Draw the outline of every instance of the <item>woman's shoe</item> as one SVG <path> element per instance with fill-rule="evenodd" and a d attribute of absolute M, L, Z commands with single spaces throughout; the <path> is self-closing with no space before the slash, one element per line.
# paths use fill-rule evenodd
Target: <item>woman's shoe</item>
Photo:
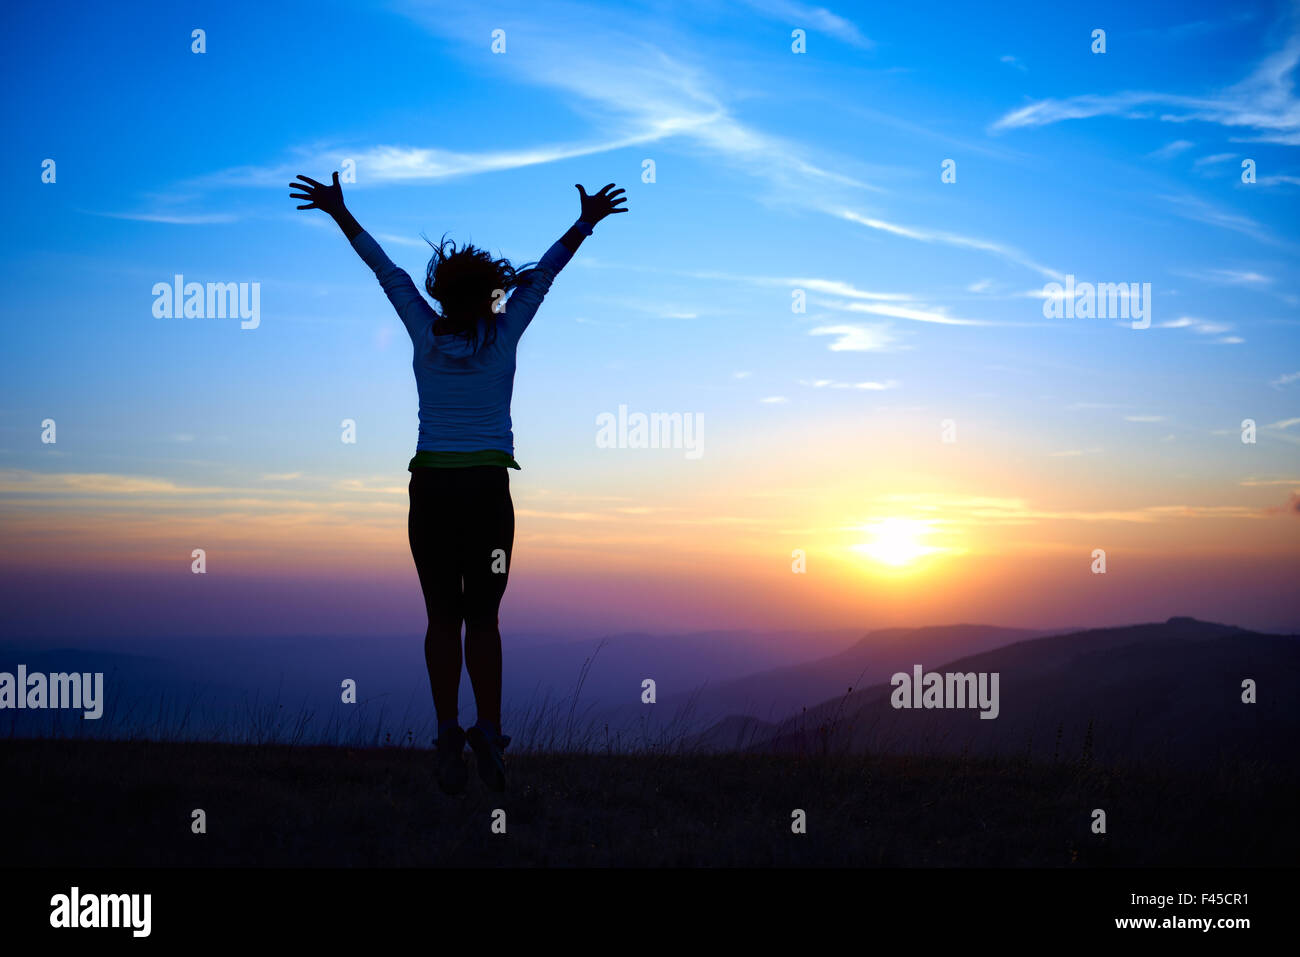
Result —
<path fill-rule="evenodd" d="M 506 788 L 506 782 L 503 752 L 511 739 L 507 736 L 490 733 L 477 726 L 470 728 L 466 735 L 468 742 L 476 757 L 476 764 L 479 775 L 489 790 L 502 793 Z"/>

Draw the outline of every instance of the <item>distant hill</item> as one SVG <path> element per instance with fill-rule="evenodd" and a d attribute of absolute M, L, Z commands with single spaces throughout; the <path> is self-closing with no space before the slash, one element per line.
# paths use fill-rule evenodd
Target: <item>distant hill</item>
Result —
<path fill-rule="evenodd" d="M 914 663 L 939 673 L 999 673 L 999 717 L 981 720 L 977 709 L 895 709 L 890 702 L 893 686 L 885 682 L 824 702 L 758 736 L 750 747 L 763 750 L 1029 755 L 1036 759 L 1089 757 L 1099 761 L 1154 761 L 1187 763 L 1229 756 L 1238 759 L 1296 762 L 1295 742 L 1300 732 L 1300 637 L 1257 634 L 1237 627 L 1173 617 L 1166 622 L 1078 632 L 1029 640 L 950 661 L 918 655 L 895 670 L 910 672 Z M 1242 703 L 1242 680 L 1250 677 L 1258 684 L 1258 704 Z"/>
<path fill-rule="evenodd" d="M 768 721 L 779 721 L 805 708 L 812 708 L 831 697 L 888 680 L 889 675 L 918 661 L 941 661 L 1056 632 L 1008 628 L 989 625 L 961 624 L 942 626 L 874 630 L 842 652 L 793 665 L 767 670 L 721 683 L 693 687 L 686 693 L 664 695 L 665 685 L 660 681 L 660 709 L 672 712 L 691 699 L 695 715 L 717 718 L 727 715 L 746 715 Z"/>
<path fill-rule="evenodd" d="M 726 682 L 757 672 L 791 666 L 829 650 L 844 648 L 854 640 L 854 632 L 801 632 L 709 631 L 676 635 L 625 633 L 596 639 L 515 649 L 506 635 L 504 676 L 507 697 L 529 698 L 538 690 L 567 694 L 573 691 L 586 664 L 582 701 L 608 707 L 639 703 L 642 680 L 653 677 L 662 695 L 671 695 L 674 689 L 694 689 L 716 682 Z"/>

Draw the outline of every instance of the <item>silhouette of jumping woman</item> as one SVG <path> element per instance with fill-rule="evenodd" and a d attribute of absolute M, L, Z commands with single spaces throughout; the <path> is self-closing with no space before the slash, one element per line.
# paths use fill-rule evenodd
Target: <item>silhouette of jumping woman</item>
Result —
<path fill-rule="evenodd" d="M 507 469 L 516 468 L 510 410 L 518 343 L 555 278 L 599 221 L 612 214 L 626 212 L 624 191 L 609 184 L 592 196 L 579 184 L 580 217 L 532 268 L 518 268 L 469 244 L 459 247 L 445 238 L 434 247 L 425 278 L 425 290 L 442 308 L 436 311 L 422 298 L 408 273 L 395 265 L 345 207 L 337 171 L 329 185 L 300 174 L 291 185 L 293 199 L 308 201 L 297 209 L 321 209 L 330 215 L 377 278 L 411 337 L 419 402 L 419 432 L 415 455 L 410 462 L 408 536 L 429 619 L 423 648 L 438 721 L 437 780 L 444 793 L 462 793 L 468 776 L 463 750 L 467 741 L 474 752 L 479 775 L 493 791 L 505 790 L 504 751 L 510 740 L 500 729 L 502 657 L 498 612 L 507 582 L 514 535 L 514 514 Z M 464 656 L 476 703 L 477 722 L 467 733 L 459 725 L 458 695 L 462 664 L 461 624 L 465 625 Z"/>

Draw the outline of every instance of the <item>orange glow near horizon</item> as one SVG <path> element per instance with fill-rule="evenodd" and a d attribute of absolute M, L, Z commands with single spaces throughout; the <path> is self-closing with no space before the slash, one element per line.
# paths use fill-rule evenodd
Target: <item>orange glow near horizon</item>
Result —
<path fill-rule="evenodd" d="M 1300 527 L 1287 499 L 1300 491 L 1300 481 L 1196 478 L 1185 482 L 1140 483 L 1118 463 L 1021 462 L 1013 447 L 923 445 L 902 430 L 850 449 L 825 426 L 776 435 L 700 462 L 664 461 L 662 473 L 539 466 L 510 480 L 517 516 L 515 558 L 504 613 L 561 620 L 570 615 L 673 631 L 692 627 L 836 627 L 855 622 L 930 623 L 959 620 L 1048 624 L 1132 620 L 1148 607 L 1167 615 L 1285 605 L 1276 582 L 1300 565 Z M 419 602 L 406 536 L 406 489 L 394 474 L 254 476 L 216 486 L 154 477 L 0 471 L 0 549 L 9 568 L 92 576 L 109 570 L 151 576 L 188 575 L 191 549 L 206 548 L 210 578 L 356 585 L 348 594 L 357 617 L 381 594 Z M 1107 549 L 1109 574 L 1090 574 L 1091 552 Z M 807 556 L 805 573 L 791 569 L 793 552 Z M 794 451 L 773 456 L 771 442 Z"/>

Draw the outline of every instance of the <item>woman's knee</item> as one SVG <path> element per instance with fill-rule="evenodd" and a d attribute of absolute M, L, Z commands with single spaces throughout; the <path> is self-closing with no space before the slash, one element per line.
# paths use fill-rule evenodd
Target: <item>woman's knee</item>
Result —
<path fill-rule="evenodd" d="M 426 639 L 451 638 L 459 640 L 462 622 L 462 618 L 458 613 L 439 608 L 429 608 L 428 613 L 428 623 L 426 635 Z"/>
<path fill-rule="evenodd" d="M 467 612 L 465 620 L 467 640 L 471 635 L 476 636 L 480 635 L 487 636 L 499 635 L 499 617 L 496 609 L 478 609 Z"/>

